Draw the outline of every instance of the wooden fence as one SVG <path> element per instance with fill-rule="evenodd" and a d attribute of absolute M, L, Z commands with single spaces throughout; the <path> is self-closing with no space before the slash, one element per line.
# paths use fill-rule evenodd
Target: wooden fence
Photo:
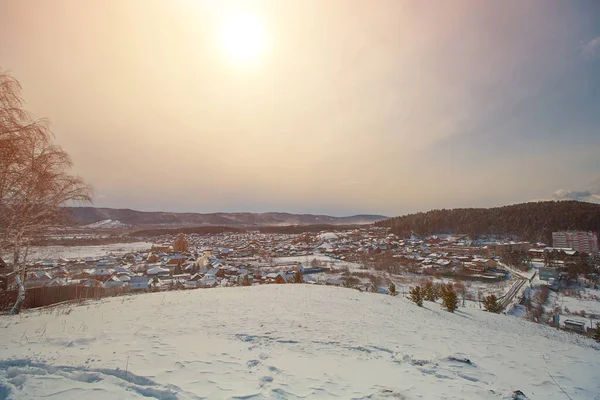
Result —
<path fill-rule="evenodd" d="M 41 287 L 30 288 L 26 289 L 26 298 L 22 308 L 34 308 L 41 307 L 63 302 L 87 299 L 97 299 L 118 294 L 114 289 L 106 289 L 102 287 L 87 287 L 75 285 L 69 285 L 65 286 Z M 9 291 L 0 291 L 0 311 L 8 311 L 16 301 L 18 294 L 18 290 L 11 290 Z"/>

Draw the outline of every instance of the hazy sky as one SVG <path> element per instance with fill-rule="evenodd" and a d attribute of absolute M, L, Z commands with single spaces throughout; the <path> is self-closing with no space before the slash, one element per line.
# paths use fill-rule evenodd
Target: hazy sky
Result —
<path fill-rule="evenodd" d="M 297 0 L 246 1 L 154 0 L 1 0 L 0 5 L 0 66 L 21 81 L 28 108 L 38 116 L 50 118 L 58 142 L 72 155 L 76 171 L 96 187 L 95 206 L 174 211 L 284 211 L 334 214 L 375 213 L 394 215 L 434 208 L 499 205 L 544 198 L 576 196 L 586 192 L 590 198 L 600 193 L 600 183 L 592 184 L 600 175 L 600 5 L 599 1 L 527 0 L 503 1 Z M 260 25 L 262 52 L 249 59 L 237 59 L 227 52 L 222 33 L 236 15 L 249 16 Z"/>

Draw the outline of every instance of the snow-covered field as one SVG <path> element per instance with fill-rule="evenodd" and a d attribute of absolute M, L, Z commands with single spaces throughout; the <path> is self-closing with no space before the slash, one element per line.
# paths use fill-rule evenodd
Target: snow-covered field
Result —
<path fill-rule="evenodd" d="M 560 306 L 564 310 L 566 307 L 571 313 L 583 311 L 587 314 L 591 314 L 600 315 L 600 290 L 589 288 L 582 288 L 576 291 L 573 291 L 572 296 L 568 296 L 561 293 L 556 300 L 556 305 Z"/>
<path fill-rule="evenodd" d="M 306 267 L 311 267 L 311 262 L 315 259 L 320 262 L 320 267 L 323 267 L 339 269 L 348 268 L 349 271 L 357 271 L 361 270 L 361 265 L 357 263 L 340 260 L 334 258 L 323 254 L 313 253 L 315 254 L 310 254 L 301 256 L 297 256 L 279 257 L 273 259 L 273 264 L 295 262 L 299 262 Z"/>
<path fill-rule="evenodd" d="M 102 245 L 78 246 L 43 246 L 31 248 L 28 257 L 29 260 L 44 259 L 56 259 L 60 258 L 77 259 L 88 257 L 97 257 L 104 256 L 110 253 L 117 255 L 133 251 L 139 251 L 148 250 L 152 247 L 152 243 L 148 242 L 134 242 L 132 243 L 118 243 Z"/>
<path fill-rule="evenodd" d="M 83 227 L 95 229 L 100 228 L 118 228 L 127 227 L 128 225 L 123 223 L 118 220 L 114 220 L 108 219 L 89 224 Z"/>
<path fill-rule="evenodd" d="M 20 316 L 0 318 L 0 398 L 17 399 L 45 398 L 56 399 L 123 399 L 146 398 L 169 399 L 231 398 L 256 399 L 334 398 L 459 399 L 508 399 L 514 390 L 521 390 L 531 399 L 566 399 L 554 379 L 572 399 L 600 399 L 600 354 L 597 345 L 591 340 L 511 317 L 486 313 L 477 309 L 461 308 L 454 314 L 441 310 L 438 304 L 426 303 L 422 309 L 402 298 L 360 292 L 349 289 L 309 285 L 266 285 L 262 286 L 156 293 L 106 299 L 85 305 L 26 312 Z"/>

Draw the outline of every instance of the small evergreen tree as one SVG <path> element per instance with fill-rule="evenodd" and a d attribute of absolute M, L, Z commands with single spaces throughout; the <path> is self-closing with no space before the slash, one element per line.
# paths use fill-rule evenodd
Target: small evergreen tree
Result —
<path fill-rule="evenodd" d="M 598 342 L 600 342 L 600 323 L 596 323 L 596 327 L 593 334 L 593 338 Z"/>
<path fill-rule="evenodd" d="M 157 276 L 154 276 L 151 282 L 151 291 L 154 292 L 158 291 L 159 290 L 159 286 L 160 282 Z"/>
<path fill-rule="evenodd" d="M 390 295 L 395 296 L 398 294 L 395 284 L 392 282 L 390 282 L 388 290 L 389 290 Z"/>
<path fill-rule="evenodd" d="M 489 312 L 496 313 L 500 313 L 500 312 L 502 308 L 498 300 L 494 294 L 484 297 L 483 302 L 483 304 L 484 310 Z"/>
<path fill-rule="evenodd" d="M 424 306 L 423 305 L 423 291 L 420 286 L 416 286 L 416 287 L 410 289 L 409 294 L 409 299 L 420 307 Z"/>
<path fill-rule="evenodd" d="M 173 271 L 173 275 L 178 275 L 182 274 L 182 271 L 181 264 L 177 263 L 179 264 L 176 264 Z"/>
<path fill-rule="evenodd" d="M 252 283 L 251 283 L 250 279 L 249 274 L 245 274 L 242 279 L 242 285 L 245 286 L 251 286 Z"/>
<path fill-rule="evenodd" d="M 424 300 L 429 301 L 431 301 L 435 302 L 439 297 L 437 288 L 434 285 L 432 281 L 427 281 L 425 285 L 422 289 L 423 296 Z"/>
<path fill-rule="evenodd" d="M 291 282 L 294 283 L 304 283 L 303 275 L 301 271 L 296 271 L 293 276 Z"/>
<path fill-rule="evenodd" d="M 458 297 L 456 293 L 451 285 L 444 285 L 441 289 L 442 293 L 441 294 L 443 306 L 449 311 L 453 313 L 458 307 Z"/>

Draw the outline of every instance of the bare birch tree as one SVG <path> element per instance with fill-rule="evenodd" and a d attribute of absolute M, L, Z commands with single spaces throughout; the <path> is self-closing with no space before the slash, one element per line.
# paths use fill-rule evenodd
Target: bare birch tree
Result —
<path fill-rule="evenodd" d="M 18 313 L 25 298 L 24 284 L 28 250 L 33 237 L 43 234 L 47 228 L 58 223 L 62 216 L 61 207 L 72 202 L 82 201 L 87 202 L 91 201 L 91 187 L 80 178 L 69 173 L 72 163 L 67 153 L 59 146 L 53 143 L 53 137 L 47 121 L 33 118 L 23 107 L 23 101 L 21 97 L 21 87 L 17 80 L 5 73 L 0 72 L 0 254 L 9 254 L 12 258 L 13 273 L 20 292 L 11 313 Z"/>

